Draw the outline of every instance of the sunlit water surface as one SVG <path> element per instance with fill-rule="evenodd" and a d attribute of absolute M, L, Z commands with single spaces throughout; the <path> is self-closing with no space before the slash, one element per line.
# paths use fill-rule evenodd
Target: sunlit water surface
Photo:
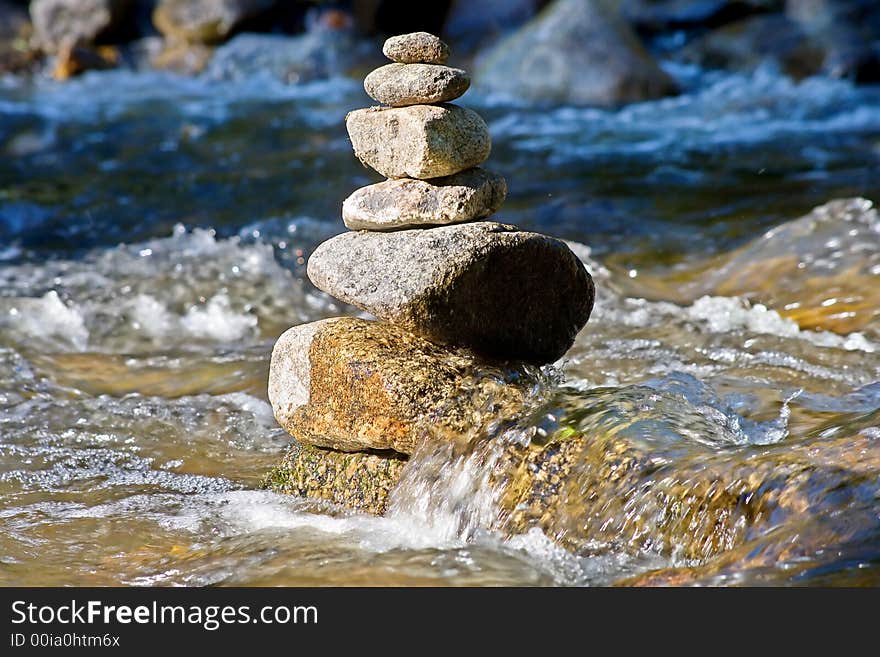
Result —
<path fill-rule="evenodd" d="M 493 528 L 499 507 L 485 454 L 449 459 L 427 447 L 415 456 L 383 519 L 259 490 L 259 482 L 289 442 L 266 404 L 266 379 L 272 342 L 289 325 L 356 311 L 313 289 L 304 278 L 304 262 L 317 243 L 343 230 L 339 215 L 343 197 L 378 178 L 355 161 L 344 131 L 344 113 L 368 102 L 357 82 L 343 78 L 288 87 L 267 79 L 220 83 L 155 74 L 95 73 L 63 85 L 7 79 L 0 86 L 0 584 L 609 585 L 651 570 L 701 565 L 643 535 L 566 551 L 537 530 L 506 539 Z M 880 319 L 880 221 L 865 202 L 855 205 L 855 222 L 791 222 L 829 199 L 860 196 L 880 201 L 880 90 L 815 78 L 796 85 L 768 70 L 745 77 L 673 70 L 690 91 L 680 97 L 611 111 L 567 108 L 537 110 L 470 93 L 464 101 L 487 117 L 495 145 L 488 166 L 507 176 L 511 193 L 500 219 L 567 239 L 593 272 L 599 292 L 593 318 L 560 364 L 565 387 L 547 391 L 542 413 L 587 433 L 635 436 L 663 463 L 670 481 L 710 466 L 732 472 L 761 449 L 775 455 L 813 440 L 851 439 L 861 455 L 813 483 L 816 517 L 757 536 L 699 575 L 707 583 L 880 584 Z M 820 516 L 848 523 L 829 545 Z M 795 559 L 778 546 L 802 542 Z M 633 491 L 629 512 L 640 513 L 641 498 Z"/>

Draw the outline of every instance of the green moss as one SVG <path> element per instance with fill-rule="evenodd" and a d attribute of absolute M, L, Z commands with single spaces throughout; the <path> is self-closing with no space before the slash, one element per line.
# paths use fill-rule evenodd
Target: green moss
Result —
<path fill-rule="evenodd" d="M 398 482 L 406 459 L 397 453 L 342 452 L 294 443 L 278 466 L 272 469 L 260 483 L 263 488 L 280 493 L 325 500 L 355 510 L 381 515 L 385 510 L 389 493 Z"/>

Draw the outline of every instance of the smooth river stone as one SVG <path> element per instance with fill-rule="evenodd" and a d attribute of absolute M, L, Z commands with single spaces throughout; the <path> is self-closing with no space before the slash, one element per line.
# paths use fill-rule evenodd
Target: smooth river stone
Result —
<path fill-rule="evenodd" d="M 383 54 L 392 61 L 400 63 L 411 63 L 444 64 L 448 59 L 450 52 L 449 46 L 439 38 L 427 32 L 415 32 L 391 37 L 385 41 L 383 48 Z"/>
<path fill-rule="evenodd" d="M 411 179 L 393 179 L 358 189 L 344 201 L 342 215 L 345 225 L 352 230 L 366 230 L 383 231 L 422 226 L 445 225 L 477 220 L 491 216 L 498 210 L 506 198 L 507 186 L 504 177 L 479 168 L 473 168 L 448 177 L 426 181 Z"/>
<path fill-rule="evenodd" d="M 364 86 L 365 90 L 370 97 L 383 104 L 398 107 L 421 104 L 432 104 L 455 100 L 464 94 L 470 86 L 470 78 L 464 70 L 441 65 L 425 64 L 405 64 L 396 63 L 383 66 L 373 71 L 365 77 Z"/>
<path fill-rule="evenodd" d="M 478 165 L 487 159 L 491 150 L 491 140 L 488 128 L 482 118 L 471 110 L 452 104 L 418 105 L 398 108 L 374 107 L 352 111 L 346 117 L 346 125 L 356 156 L 366 165 L 388 178 L 406 178 L 427 179 L 448 176 Z"/>
<path fill-rule="evenodd" d="M 432 343 L 392 324 L 353 318 L 333 318 L 291 328 L 279 338 L 273 350 L 269 379 L 269 398 L 276 418 L 280 425 L 300 443 L 342 451 L 391 450 L 399 454 L 410 454 L 427 435 L 434 439 L 465 434 L 479 424 L 480 414 L 491 408 L 513 415 L 520 407 L 525 394 L 522 388 L 507 382 L 503 371 L 465 351 L 449 349 Z M 515 378 L 522 381 L 521 370 L 516 370 Z"/>
<path fill-rule="evenodd" d="M 322 291 L 437 343 L 469 348 L 486 356 L 542 364 L 558 360 L 571 346 L 579 330 L 586 324 L 593 306 L 594 290 L 593 280 L 575 254 L 561 240 L 492 222 L 474 222 L 434 228 L 383 232 L 360 231 L 341 234 L 321 244 L 310 257 L 307 268 L 309 278 Z"/>

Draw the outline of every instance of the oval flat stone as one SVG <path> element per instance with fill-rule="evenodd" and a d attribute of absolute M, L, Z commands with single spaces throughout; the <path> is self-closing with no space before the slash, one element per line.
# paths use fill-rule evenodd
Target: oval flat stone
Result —
<path fill-rule="evenodd" d="M 450 52 L 449 46 L 436 36 L 426 32 L 416 32 L 401 35 L 393 36 L 386 40 L 383 46 L 383 54 L 394 62 L 405 63 L 415 63 L 444 64 L 448 59 Z"/>
<path fill-rule="evenodd" d="M 499 209 L 506 197 L 507 187 L 505 179 L 500 175 L 478 168 L 466 170 L 452 176 L 425 181 L 407 178 L 393 179 L 358 189 L 344 201 L 342 215 L 345 225 L 352 230 L 363 230 L 386 231 L 421 226 L 444 225 L 477 220 L 491 216 Z"/>
<path fill-rule="evenodd" d="M 356 155 L 363 163 L 389 178 L 407 178 L 427 179 L 448 176 L 478 165 L 487 159 L 491 150 L 491 140 L 487 126 L 481 117 L 471 110 L 452 104 L 418 105 L 397 108 L 389 107 L 375 107 L 351 111 L 346 117 L 346 126 Z"/>
<path fill-rule="evenodd" d="M 579 330 L 586 324 L 593 306 L 594 290 L 592 279 L 577 256 L 560 240 L 493 222 L 475 222 L 433 228 L 384 232 L 347 232 L 322 243 L 309 258 L 307 269 L 309 278 L 320 290 L 436 343 L 469 348 L 486 356 L 542 364 L 559 359 L 571 346 Z"/>
<path fill-rule="evenodd" d="M 396 107 L 421 104 L 430 104 L 451 101 L 463 95 L 470 86 L 470 78 L 464 70 L 441 65 L 425 64 L 406 64 L 396 63 L 383 66 L 373 71 L 365 77 L 364 88 L 369 96 L 380 103 Z"/>

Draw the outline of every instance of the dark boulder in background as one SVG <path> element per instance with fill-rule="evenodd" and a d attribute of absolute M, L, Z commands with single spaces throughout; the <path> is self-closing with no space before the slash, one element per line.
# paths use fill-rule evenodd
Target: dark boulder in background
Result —
<path fill-rule="evenodd" d="M 191 75 L 207 70 L 217 47 L 243 33 L 271 34 L 279 38 L 248 42 L 241 55 L 258 51 L 260 61 L 272 62 L 270 74 L 293 83 L 329 75 L 355 73 L 361 53 L 378 38 L 415 31 L 426 31 L 445 37 L 462 57 L 476 59 L 475 87 L 518 97 L 521 101 L 581 105 L 614 106 L 675 94 L 676 84 L 658 65 L 658 58 L 747 74 L 768 62 L 796 80 L 816 74 L 849 79 L 858 84 L 880 81 L 880 1 L 863 0 L 426 0 L 417 4 L 399 0 L 0 0 L 0 72 L 53 71 L 60 80 L 88 69 L 115 66 L 168 68 Z M 317 63 L 322 48 L 333 52 L 333 66 Z M 308 53 L 302 66 L 290 60 L 301 51 Z M 303 41 L 286 45 L 284 37 Z M 237 77 L 227 70 L 222 77 Z"/>

